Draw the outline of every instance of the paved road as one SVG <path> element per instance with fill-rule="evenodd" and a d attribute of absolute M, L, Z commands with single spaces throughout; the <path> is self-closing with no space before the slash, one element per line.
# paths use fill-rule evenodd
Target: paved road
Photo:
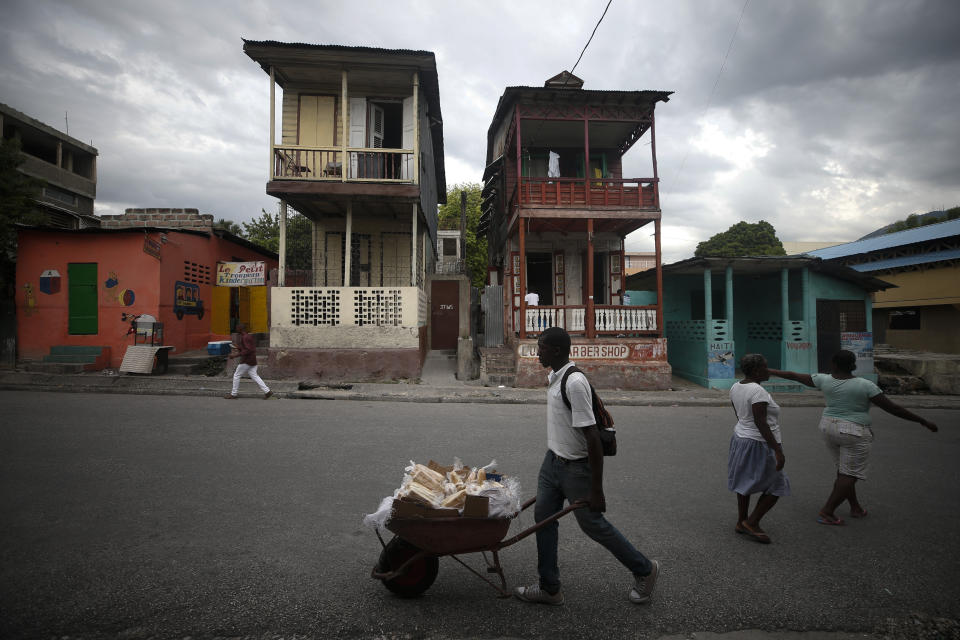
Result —
<path fill-rule="evenodd" d="M 216 398 L 0 392 L 0 636 L 5 638 L 298 637 L 472 638 L 521 637 L 656 637 L 744 629 L 883 633 L 892 629 L 909 638 L 910 630 L 960 618 L 959 411 L 927 411 L 943 428 L 938 435 L 888 416 L 877 415 L 873 475 L 861 492 L 871 516 L 846 527 L 823 527 L 813 520 L 834 473 L 816 434 L 817 409 L 799 408 L 784 410 L 785 452 L 795 496 L 782 500 L 764 522 L 775 543 L 764 547 L 734 534 L 735 500 L 725 489 L 725 458 L 732 412 L 722 407 L 615 407 L 622 453 L 607 463 L 609 518 L 644 551 L 662 562 L 663 572 L 654 603 L 640 608 L 626 602 L 628 577 L 606 553 L 579 533 L 572 517 L 561 522 L 561 558 L 568 603 L 563 607 L 540 607 L 494 597 L 494 592 L 449 559 L 442 560 L 438 580 L 422 599 L 396 599 L 368 576 L 380 545 L 360 519 L 399 485 L 406 462 L 461 458 L 470 465 L 497 460 L 500 471 L 519 477 L 529 496 L 544 447 L 543 406 L 270 400 L 227 401 Z M 531 537 L 501 553 L 508 577 L 513 584 L 535 581 L 535 543 Z"/>

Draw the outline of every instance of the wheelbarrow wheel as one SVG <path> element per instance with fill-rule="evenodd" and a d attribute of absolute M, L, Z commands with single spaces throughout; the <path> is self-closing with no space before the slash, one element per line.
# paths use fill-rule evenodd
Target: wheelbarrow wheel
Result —
<path fill-rule="evenodd" d="M 382 581 L 386 588 L 400 597 L 411 598 L 418 596 L 427 590 L 433 583 L 437 576 L 439 568 L 439 557 L 428 555 L 408 565 L 404 573 L 392 579 Z M 377 565 L 377 572 L 384 573 L 395 570 L 422 550 L 398 537 L 394 537 L 384 548 L 380 555 Z"/>

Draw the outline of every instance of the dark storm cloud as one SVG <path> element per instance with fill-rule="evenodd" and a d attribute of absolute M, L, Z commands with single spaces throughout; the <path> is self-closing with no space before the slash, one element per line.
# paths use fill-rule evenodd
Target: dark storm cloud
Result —
<path fill-rule="evenodd" d="M 576 71 L 590 89 L 657 89 L 677 92 L 657 110 L 657 144 L 663 207 L 665 255 L 668 261 L 689 256 L 696 243 L 742 219 L 771 221 L 785 240 L 846 240 L 918 210 L 960 204 L 960 134 L 955 113 L 960 91 L 960 3 L 940 1 L 863 0 L 748 3 L 728 57 L 724 59 L 744 5 L 741 0 L 698 0 L 638 3 L 615 0 Z M 18 0 L 5 3 L 0 32 L 0 100 L 61 130 L 68 111 L 71 134 L 100 148 L 97 211 L 114 212 L 126 206 L 193 206 L 219 217 L 247 220 L 277 205 L 265 195 L 269 88 L 266 74 L 242 53 L 241 38 L 432 50 L 438 59 L 448 183 L 480 180 L 486 149 L 486 131 L 505 86 L 533 85 L 573 65 L 607 2 L 495 3 L 369 2 L 150 2 Z M 624 160 L 632 177 L 649 176 L 649 147 L 639 143 Z"/>

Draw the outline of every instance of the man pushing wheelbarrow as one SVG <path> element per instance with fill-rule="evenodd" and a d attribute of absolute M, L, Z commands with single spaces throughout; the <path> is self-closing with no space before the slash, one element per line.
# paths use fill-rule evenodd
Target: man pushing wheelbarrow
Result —
<path fill-rule="evenodd" d="M 428 499 L 420 487 L 407 483 L 396 500 L 386 499 L 379 513 L 389 513 L 385 526 L 396 535 L 385 547 L 371 577 L 382 580 L 387 588 L 402 596 L 411 597 L 424 592 L 437 576 L 439 556 L 449 555 L 498 590 L 502 596 L 509 596 L 498 554 L 499 550 L 535 533 L 537 538 L 539 583 L 513 589 L 513 595 L 526 602 L 560 605 L 564 602 L 557 559 L 559 536 L 557 520 L 573 510 L 581 530 L 609 550 L 634 576 L 627 598 L 636 605 L 650 602 L 659 572 L 659 562 L 646 559 L 602 514 L 606 509 L 602 480 L 604 453 L 615 454 L 615 445 L 607 447 L 613 436 L 601 433 L 598 423 L 612 427 L 612 422 L 585 376 L 569 361 L 570 337 L 562 328 L 551 328 L 544 331 L 538 342 L 538 359 L 543 366 L 552 370 L 548 377 L 547 402 L 547 450 L 538 478 L 537 496 L 514 511 L 507 509 L 492 516 L 486 511 L 471 512 L 466 502 L 471 500 L 470 490 L 465 491 L 463 508 L 441 512 L 447 499 L 451 508 L 459 498 L 443 498 L 437 509 L 409 504 Z M 504 541 L 513 517 L 536 502 L 535 525 Z M 461 561 L 457 555 L 481 551 L 487 564 L 487 572 L 500 576 L 499 586 Z M 446 492 L 452 489 L 438 470 L 436 477 L 422 472 L 418 473 L 425 483 Z"/>

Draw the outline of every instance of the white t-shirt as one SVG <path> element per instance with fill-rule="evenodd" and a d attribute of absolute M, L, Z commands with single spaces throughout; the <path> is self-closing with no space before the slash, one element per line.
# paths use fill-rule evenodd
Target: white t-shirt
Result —
<path fill-rule="evenodd" d="M 525 295 L 525 301 L 528 306 L 538 306 L 539 302 L 539 295 L 534 292 L 530 292 Z"/>
<path fill-rule="evenodd" d="M 752 408 L 754 404 L 767 402 L 767 423 L 777 443 L 782 442 L 779 424 L 780 408 L 774 401 L 772 397 L 761 385 L 752 382 L 744 384 L 737 382 L 731 387 L 730 394 L 731 400 L 737 415 L 738 421 L 734 428 L 735 434 L 740 437 L 763 441 L 765 441 L 755 423 Z"/>
<path fill-rule="evenodd" d="M 559 456 L 568 459 L 587 458 L 587 443 L 582 428 L 596 424 L 592 408 L 592 397 L 589 384 L 585 376 L 579 372 L 572 373 L 567 379 L 566 388 L 567 397 L 571 404 L 570 410 L 563 401 L 560 387 L 563 375 L 567 368 L 575 365 L 570 362 L 558 371 L 548 373 L 547 406 L 547 436 L 549 449 Z"/>

